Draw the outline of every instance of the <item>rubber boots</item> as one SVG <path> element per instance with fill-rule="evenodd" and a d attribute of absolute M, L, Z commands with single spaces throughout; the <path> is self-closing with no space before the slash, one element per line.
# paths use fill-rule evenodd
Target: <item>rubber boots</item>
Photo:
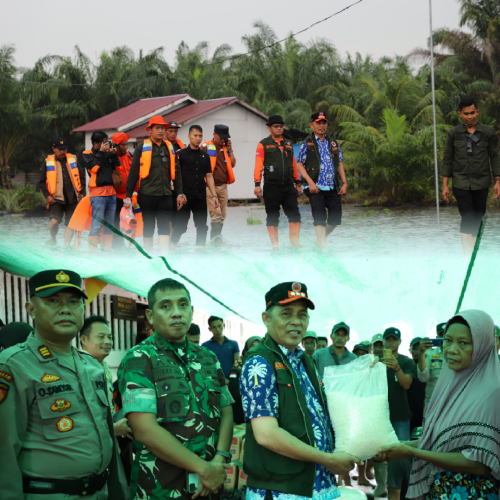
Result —
<path fill-rule="evenodd" d="M 222 242 L 221 231 L 222 233 L 223 224 L 219 222 L 215 223 L 211 223 L 210 241 L 215 245 L 213 246 L 220 246 Z"/>
<path fill-rule="evenodd" d="M 112 249 L 113 235 L 106 235 L 102 234 L 100 238 L 101 238 L 101 249 L 105 251 L 109 251 Z"/>
<path fill-rule="evenodd" d="M 377 486 L 373 493 L 374 497 L 384 497 L 387 495 L 387 491 L 386 487 L 387 479 L 388 465 L 383 462 L 374 462 L 374 472 Z"/>
<path fill-rule="evenodd" d="M 299 240 L 301 223 L 299 222 L 295 222 L 293 223 L 289 223 L 289 236 L 291 245 L 294 246 L 301 247 Z"/>
<path fill-rule="evenodd" d="M 98 251 L 99 240 L 100 240 L 99 236 L 90 236 L 88 237 L 89 247 L 89 251 Z"/>
<path fill-rule="evenodd" d="M 278 227 L 276 226 L 268 226 L 267 228 L 270 238 L 273 248 L 278 248 L 279 246 L 278 233 Z"/>

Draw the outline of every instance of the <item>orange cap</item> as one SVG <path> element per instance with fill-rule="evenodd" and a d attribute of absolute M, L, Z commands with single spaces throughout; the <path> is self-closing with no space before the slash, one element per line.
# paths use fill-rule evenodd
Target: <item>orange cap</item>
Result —
<path fill-rule="evenodd" d="M 154 116 L 150 119 L 148 127 L 145 129 L 149 131 L 149 128 L 153 125 L 157 124 L 160 125 L 165 125 L 167 129 L 169 124 L 165 122 L 162 116 L 156 115 L 158 116 Z"/>
<path fill-rule="evenodd" d="M 130 137 L 129 135 L 123 132 L 119 132 L 112 135 L 112 142 L 118 145 L 128 140 Z"/>

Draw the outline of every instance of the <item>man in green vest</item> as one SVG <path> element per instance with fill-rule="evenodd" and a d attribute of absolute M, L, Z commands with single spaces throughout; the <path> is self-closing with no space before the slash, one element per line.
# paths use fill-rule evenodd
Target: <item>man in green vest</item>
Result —
<path fill-rule="evenodd" d="M 336 483 L 335 474 L 348 474 L 360 460 L 356 457 L 342 452 L 334 452 L 334 441 L 323 386 L 311 357 L 305 354 L 299 346 L 306 333 L 309 322 L 309 309 L 314 309 L 314 303 L 308 298 L 306 285 L 298 282 L 286 282 L 273 287 L 265 296 L 266 310 L 262 314 L 263 321 L 267 328 L 267 333 L 263 341 L 249 351 L 245 357 L 240 380 L 240 388 L 247 426 L 245 449 L 244 471 L 248 476 L 248 487 L 247 498 L 254 500 L 270 500 L 285 492 L 287 498 L 321 496 L 325 500 L 330 500 L 340 496 Z"/>
<path fill-rule="evenodd" d="M 270 115 L 267 125 L 271 135 L 259 142 L 257 149 L 254 175 L 255 187 L 254 194 L 259 198 L 263 198 L 267 217 L 267 227 L 273 248 L 278 248 L 279 244 L 278 237 L 278 227 L 281 206 L 289 220 L 290 241 L 293 246 L 299 246 L 300 222 L 300 215 L 297 198 L 302 194 L 301 182 L 299 176 L 291 142 L 283 139 L 284 121 L 280 115 Z M 264 179 L 264 191 L 261 187 L 262 175 Z"/>
<path fill-rule="evenodd" d="M 317 237 L 315 243 L 323 252 L 326 248 L 326 237 L 341 223 L 342 213 L 341 196 L 347 194 L 347 183 L 343 163 L 343 157 L 338 143 L 327 135 L 328 121 L 323 113 L 313 113 L 310 125 L 313 133 L 305 139 L 301 146 L 297 161 L 297 166 L 304 183 L 304 192 L 309 198 Z"/>

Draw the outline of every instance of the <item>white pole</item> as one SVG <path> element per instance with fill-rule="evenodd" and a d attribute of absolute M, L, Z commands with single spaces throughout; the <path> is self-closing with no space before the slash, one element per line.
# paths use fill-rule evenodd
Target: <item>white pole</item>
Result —
<path fill-rule="evenodd" d="M 431 63 L 431 80 L 432 94 L 433 116 L 434 142 L 434 151 L 435 173 L 436 197 L 437 218 L 438 226 L 440 223 L 439 198 L 438 168 L 437 151 L 437 142 L 436 119 L 435 91 L 434 70 L 434 61 L 433 38 L 432 13 L 432 0 L 429 0 L 429 10 L 430 32 L 430 41 Z"/>

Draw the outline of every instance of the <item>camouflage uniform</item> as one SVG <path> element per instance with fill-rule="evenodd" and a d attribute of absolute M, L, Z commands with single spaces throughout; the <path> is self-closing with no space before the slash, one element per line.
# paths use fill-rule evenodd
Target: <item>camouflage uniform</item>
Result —
<path fill-rule="evenodd" d="M 216 454 L 220 422 L 220 409 L 233 403 L 226 385 L 226 381 L 219 362 L 214 354 L 206 348 L 187 342 L 185 347 L 177 347 L 156 333 L 128 352 L 122 361 L 118 372 L 119 390 L 122 395 L 124 414 L 135 412 L 146 412 L 156 414 L 159 425 L 178 439 L 184 446 L 204 460 L 210 461 Z M 187 471 L 158 458 L 143 445 L 137 441 L 133 443 L 137 449 L 132 469 L 131 490 L 131 499 L 157 499 L 178 498 L 187 500 L 191 497 L 186 490 L 186 477 Z"/>

